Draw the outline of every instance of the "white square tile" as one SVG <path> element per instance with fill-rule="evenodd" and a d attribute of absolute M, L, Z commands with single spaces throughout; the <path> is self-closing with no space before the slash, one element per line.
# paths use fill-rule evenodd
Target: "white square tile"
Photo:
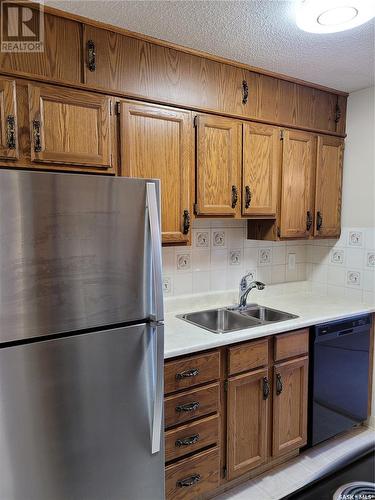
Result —
<path fill-rule="evenodd" d="M 210 230 L 208 229 L 194 229 L 193 232 L 193 238 L 194 246 L 198 248 L 206 248 L 210 247 Z"/>
<path fill-rule="evenodd" d="M 365 266 L 370 269 L 373 270 L 375 270 L 375 250 L 366 250 L 365 257 Z"/>
<path fill-rule="evenodd" d="M 375 291 L 369 292 L 371 291 L 365 291 L 364 289 L 363 294 L 363 301 L 367 304 L 371 305 L 375 305 Z"/>
<path fill-rule="evenodd" d="M 272 265 L 271 268 L 271 279 L 272 283 L 281 283 L 285 282 L 286 278 L 286 266 L 284 265 Z"/>
<path fill-rule="evenodd" d="M 245 267 L 249 268 L 250 269 L 256 268 L 258 264 L 258 248 L 256 247 L 252 247 L 250 248 L 245 248 L 244 251 L 244 259 Z"/>
<path fill-rule="evenodd" d="M 361 285 L 361 272 L 358 270 L 347 270 L 346 275 L 346 286 L 350 287 L 359 288 Z"/>
<path fill-rule="evenodd" d="M 192 228 L 195 229 L 208 229 L 211 227 L 211 223 L 210 219 L 202 218 L 194 218 L 192 222 Z"/>
<path fill-rule="evenodd" d="M 257 280 L 258 280 L 268 285 L 272 283 L 271 270 L 271 266 L 264 266 L 257 268 Z"/>
<path fill-rule="evenodd" d="M 210 249 L 208 248 L 195 248 L 192 253 L 192 269 L 194 272 L 197 271 L 209 271 L 210 267 Z"/>
<path fill-rule="evenodd" d="M 365 247 L 368 249 L 374 249 L 375 247 L 375 227 L 369 227 L 371 228 L 366 228 L 365 235 L 366 233 L 365 242 Z"/>
<path fill-rule="evenodd" d="M 330 264 L 332 265 L 339 266 L 343 266 L 345 263 L 345 249 L 343 248 L 332 248 L 330 252 Z"/>
<path fill-rule="evenodd" d="M 174 248 L 172 247 L 163 247 L 162 250 L 162 261 L 163 271 L 165 274 L 169 274 L 174 272 L 175 270 L 175 255 Z"/>
<path fill-rule="evenodd" d="M 229 248 L 238 248 L 242 249 L 244 245 L 243 228 L 232 228 L 227 230 L 227 242 Z"/>
<path fill-rule="evenodd" d="M 346 249 L 346 266 L 349 268 L 362 268 L 364 263 L 364 249 L 360 248 L 351 247 Z"/>
<path fill-rule="evenodd" d="M 244 247 L 247 248 L 252 247 L 256 247 L 258 246 L 258 242 L 257 240 L 249 239 L 246 238 L 246 234 L 245 232 Z"/>
<path fill-rule="evenodd" d="M 192 265 L 191 264 L 191 252 L 187 250 L 180 249 L 179 251 L 176 251 L 176 271 L 179 272 L 191 272 Z"/>
<path fill-rule="evenodd" d="M 345 296 L 345 287 L 339 286 L 327 285 L 327 294 L 328 296 L 344 298 Z"/>
<path fill-rule="evenodd" d="M 351 247 L 363 247 L 364 245 L 364 238 L 363 231 L 355 229 L 356 230 L 351 229 L 348 233 L 348 246 Z"/>
<path fill-rule="evenodd" d="M 328 266 L 326 265 L 313 264 L 311 272 L 311 278 L 313 282 L 327 283 L 327 280 Z"/>
<path fill-rule="evenodd" d="M 234 289 L 239 287 L 240 281 L 243 275 L 243 271 L 232 266 L 232 267 L 228 268 L 227 270 L 226 279 L 226 283 L 227 289 Z"/>
<path fill-rule="evenodd" d="M 272 264 L 277 265 L 287 264 L 286 263 L 286 245 L 282 245 L 284 246 L 275 246 L 272 250 Z"/>
<path fill-rule="evenodd" d="M 193 273 L 193 293 L 199 293 L 208 292 L 210 289 L 210 272 L 208 271 L 197 271 Z"/>
<path fill-rule="evenodd" d="M 315 264 L 327 265 L 329 262 L 330 252 L 330 248 L 325 246 L 313 246 L 312 252 L 311 255 L 311 262 Z"/>
<path fill-rule="evenodd" d="M 366 291 L 374 291 L 375 289 L 375 272 L 374 272 L 370 270 L 366 270 L 364 271 L 363 272 L 363 289 Z"/>
<path fill-rule="evenodd" d="M 226 278 L 227 273 L 226 269 L 224 269 L 219 271 L 211 270 L 210 273 L 210 291 L 218 291 L 225 290 L 227 289 L 227 285 Z"/>
<path fill-rule="evenodd" d="M 349 287 L 345 288 L 345 295 L 346 297 L 351 298 L 355 300 L 362 301 L 363 299 L 363 294 L 361 289 L 347 288 Z"/>
<path fill-rule="evenodd" d="M 211 269 L 226 269 L 227 267 L 227 262 L 228 254 L 226 249 L 217 248 L 213 248 L 211 251 Z"/>
<path fill-rule="evenodd" d="M 327 279 L 327 284 L 330 285 L 340 286 L 344 287 L 345 283 L 346 273 L 344 268 L 340 268 L 337 266 L 330 266 L 332 265 L 328 266 Z"/>
<path fill-rule="evenodd" d="M 230 249 L 228 253 L 228 265 L 231 266 L 242 267 L 243 262 L 242 255 L 242 249 Z"/>
<path fill-rule="evenodd" d="M 192 273 L 180 273 L 173 276 L 173 285 L 174 295 L 192 294 Z"/>

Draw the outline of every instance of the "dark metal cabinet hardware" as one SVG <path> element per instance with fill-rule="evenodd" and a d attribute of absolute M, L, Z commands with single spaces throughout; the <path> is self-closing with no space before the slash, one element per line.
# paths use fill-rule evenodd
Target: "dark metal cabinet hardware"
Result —
<path fill-rule="evenodd" d="M 310 211 L 307 211 L 306 222 L 306 230 L 309 232 L 312 226 L 313 218 L 312 220 L 312 215 Z"/>
<path fill-rule="evenodd" d="M 318 210 L 317 215 L 316 227 L 318 231 L 320 230 L 323 224 L 323 217 L 321 212 L 319 211 Z"/>
<path fill-rule="evenodd" d="M 246 80 L 243 80 L 242 85 L 243 93 L 243 97 L 242 102 L 243 104 L 247 104 L 249 95 L 249 89 L 248 84 Z"/>
<path fill-rule="evenodd" d="M 336 103 L 335 110 L 335 118 L 334 120 L 336 124 L 340 121 L 341 115 L 341 110 L 339 105 L 337 104 Z"/>
<path fill-rule="evenodd" d="M 249 185 L 245 186 L 245 207 L 247 210 L 250 206 L 252 197 L 252 195 Z"/>
<path fill-rule="evenodd" d="M 232 187 L 232 205 L 231 205 L 233 209 L 236 207 L 238 200 L 238 189 L 234 184 Z"/>
<path fill-rule="evenodd" d="M 15 119 L 14 115 L 8 115 L 6 121 L 6 127 L 7 147 L 9 149 L 16 149 L 16 136 L 15 123 Z"/>
<path fill-rule="evenodd" d="M 179 380 L 186 378 L 190 378 L 199 375 L 199 369 L 193 368 L 195 369 L 190 369 L 176 374 L 176 379 Z"/>
<path fill-rule="evenodd" d="M 278 372 L 276 375 L 276 395 L 280 395 L 282 393 L 283 389 L 282 379 L 280 374 Z"/>
<path fill-rule="evenodd" d="M 92 72 L 96 70 L 96 57 L 95 44 L 92 40 L 88 40 L 87 45 L 88 68 Z"/>
<path fill-rule="evenodd" d="M 180 439 L 178 439 L 175 441 L 175 445 L 176 447 L 189 446 L 194 444 L 198 442 L 199 440 L 199 434 L 197 434 L 192 436 Z"/>
<path fill-rule="evenodd" d="M 189 211 L 185 209 L 183 213 L 183 234 L 186 235 L 189 233 L 190 227 L 191 218 L 190 217 Z"/>
<path fill-rule="evenodd" d="M 42 151 L 41 140 L 41 122 L 38 120 L 33 120 L 32 124 L 33 126 L 33 133 L 34 151 L 37 153 Z"/>
<path fill-rule="evenodd" d="M 194 411 L 198 409 L 200 405 L 200 403 L 196 401 L 193 402 L 185 404 L 181 404 L 176 406 L 176 412 L 180 413 L 185 412 L 190 412 Z"/>
<path fill-rule="evenodd" d="M 263 399 L 266 400 L 268 399 L 270 393 L 270 389 L 268 377 L 263 377 Z"/>
<path fill-rule="evenodd" d="M 193 475 L 184 479 L 180 480 L 177 481 L 176 486 L 180 488 L 185 487 L 189 487 L 194 485 L 200 481 L 202 479 L 201 478 L 200 474 L 193 474 Z"/>

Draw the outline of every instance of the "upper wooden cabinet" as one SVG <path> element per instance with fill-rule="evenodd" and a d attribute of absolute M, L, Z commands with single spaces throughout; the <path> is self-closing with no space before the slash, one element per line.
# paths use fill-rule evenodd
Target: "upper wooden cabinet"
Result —
<path fill-rule="evenodd" d="M 45 13 L 43 17 L 44 21 L 44 40 L 43 51 L 39 52 L 15 53 L 17 52 L 0 52 L 0 68 L 5 71 L 24 73 L 60 81 L 65 81 L 77 83 L 81 83 L 82 66 L 80 44 L 81 46 L 81 27 L 80 23 L 50 14 Z M 29 8 L 34 8 L 31 4 Z"/>
<path fill-rule="evenodd" d="M 314 236 L 339 237 L 341 230 L 341 197 L 344 143 L 342 139 L 326 136 L 318 136 L 317 147 L 316 181 L 315 200 L 315 213 Z"/>
<path fill-rule="evenodd" d="M 314 170 L 314 163 L 316 147 L 315 145 L 316 139 L 313 134 L 297 131 L 288 130 L 284 132 L 283 145 L 282 168 L 281 195 L 280 232 L 280 237 L 285 238 L 293 238 L 306 237 L 311 233 L 313 222 L 313 200 L 312 185 Z"/>
<path fill-rule="evenodd" d="M 279 182 L 279 175 L 281 155 L 281 151 L 280 128 L 253 123 L 243 123 L 243 160 L 242 183 L 242 215 L 271 216 L 276 216 Z"/>
<path fill-rule="evenodd" d="M 192 208 L 192 194 L 194 177 L 192 161 L 192 124 L 190 112 L 148 104 L 126 101 L 122 101 L 120 113 L 121 163 L 121 175 L 134 177 L 151 178 L 161 179 L 162 243 L 185 243 L 190 241 L 190 220 Z"/>
<path fill-rule="evenodd" d="M 196 124 L 196 146 L 197 150 L 196 159 L 196 204 L 195 208 L 197 215 L 235 216 L 239 214 L 240 207 L 241 159 L 241 122 L 216 116 L 199 115 L 195 118 Z"/>
<path fill-rule="evenodd" d="M 264 397 L 269 391 L 268 369 L 265 368 L 229 378 L 228 382 L 227 405 L 228 412 L 227 421 L 228 428 L 227 437 L 227 471 L 229 480 L 241 475 L 265 462 L 267 457 L 267 435 L 269 426 L 268 407 L 268 396 Z"/>
<path fill-rule="evenodd" d="M 0 158 L 9 160 L 13 159 L 14 160 L 18 158 L 18 150 L 19 146 L 18 133 L 17 110 L 16 99 L 16 88 L 14 80 L 0 79 Z"/>
<path fill-rule="evenodd" d="M 307 441 L 307 412 L 308 390 L 308 356 L 276 364 L 274 368 L 273 395 L 273 426 L 272 453 L 274 457 L 284 454 L 301 447 L 305 445 Z"/>
<path fill-rule="evenodd" d="M 29 116 L 31 144 L 31 161 L 37 163 L 52 163 L 69 164 L 107 169 L 111 169 L 110 132 L 110 97 L 67 89 L 41 85 L 29 84 Z"/>

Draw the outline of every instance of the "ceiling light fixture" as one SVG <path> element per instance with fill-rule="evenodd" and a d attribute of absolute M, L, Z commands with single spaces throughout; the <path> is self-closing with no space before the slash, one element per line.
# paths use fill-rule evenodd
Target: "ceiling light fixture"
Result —
<path fill-rule="evenodd" d="M 375 0 L 302 0 L 297 3 L 296 18 L 296 22 L 299 28 L 305 31 L 315 33 L 333 33 L 351 29 L 367 22 L 375 17 Z"/>

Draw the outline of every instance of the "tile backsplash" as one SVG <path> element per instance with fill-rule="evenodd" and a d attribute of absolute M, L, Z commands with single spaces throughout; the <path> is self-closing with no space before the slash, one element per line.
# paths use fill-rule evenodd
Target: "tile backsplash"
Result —
<path fill-rule="evenodd" d="M 339 240 L 315 240 L 309 243 L 307 249 L 307 279 L 311 281 L 313 289 L 331 295 L 351 297 L 370 303 L 375 303 L 375 228 L 353 228 L 343 227 Z"/>
<path fill-rule="evenodd" d="M 306 241 L 276 242 L 246 240 L 247 223 L 241 220 L 200 219 L 193 222 L 191 247 L 163 247 L 163 289 L 166 296 L 234 289 L 238 287 L 241 277 L 246 273 L 251 272 L 254 278 L 263 281 L 267 284 L 282 283 L 288 281 L 300 281 L 306 279 L 307 245 Z M 288 267 L 289 254 L 292 254 L 294 265 Z"/>

